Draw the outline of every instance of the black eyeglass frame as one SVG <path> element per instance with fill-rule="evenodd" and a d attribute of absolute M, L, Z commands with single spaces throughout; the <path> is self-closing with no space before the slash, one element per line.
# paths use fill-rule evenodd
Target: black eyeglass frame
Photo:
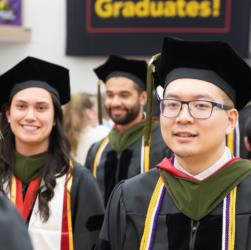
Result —
<path fill-rule="evenodd" d="M 196 119 L 200 119 L 202 120 L 209 119 L 211 117 L 214 107 L 216 107 L 222 110 L 229 110 L 235 108 L 228 105 L 223 104 L 207 100 L 201 100 L 183 101 L 170 98 L 163 98 L 165 99 L 160 99 L 160 114 L 165 117 L 168 118 L 173 118 L 177 117 L 180 113 L 184 104 L 186 104 L 188 107 L 188 111 L 191 116 Z M 189 103 L 198 102 L 198 101 L 205 102 L 212 104 L 211 112 L 210 113 L 208 117 L 202 118 L 195 117 L 191 112 L 189 105 Z M 175 101 L 181 103 L 180 109 L 177 114 L 178 115 L 173 116 L 169 116 L 163 115 L 163 111 L 162 104 L 165 100 Z"/>

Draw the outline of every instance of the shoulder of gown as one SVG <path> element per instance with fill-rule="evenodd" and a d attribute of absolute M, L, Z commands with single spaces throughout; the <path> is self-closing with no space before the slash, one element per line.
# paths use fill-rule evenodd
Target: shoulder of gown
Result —
<path fill-rule="evenodd" d="M 3 247 L 4 249 L 13 250 L 31 250 L 33 249 L 31 243 L 30 238 L 28 234 L 27 228 L 24 222 L 14 207 L 4 195 L 0 194 L 0 242 L 1 248 Z"/>
<path fill-rule="evenodd" d="M 73 228 L 74 246 L 74 250 L 87 249 L 93 249 L 97 239 L 100 229 L 102 225 L 104 212 L 104 207 L 101 195 L 95 179 L 93 177 L 90 171 L 76 163 L 73 169 L 73 180 L 71 193 L 72 197 L 72 216 Z"/>

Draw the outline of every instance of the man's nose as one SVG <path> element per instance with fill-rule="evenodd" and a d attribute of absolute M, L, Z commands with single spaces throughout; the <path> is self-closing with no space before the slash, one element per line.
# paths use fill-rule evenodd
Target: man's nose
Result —
<path fill-rule="evenodd" d="M 112 99 L 111 103 L 113 106 L 117 106 L 121 104 L 121 98 L 117 96 L 114 96 Z"/>
<path fill-rule="evenodd" d="M 183 120 L 189 120 L 193 119 L 193 118 L 190 112 L 189 107 L 187 103 L 182 103 L 179 113 L 177 117 L 177 119 L 182 121 Z"/>

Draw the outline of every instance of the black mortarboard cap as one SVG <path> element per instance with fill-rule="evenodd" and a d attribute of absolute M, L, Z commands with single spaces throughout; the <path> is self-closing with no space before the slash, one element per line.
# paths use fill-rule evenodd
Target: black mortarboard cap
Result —
<path fill-rule="evenodd" d="M 239 56 L 229 44 L 221 41 L 210 41 L 204 42 L 179 40 L 174 38 L 166 37 L 164 40 L 161 54 L 154 63 L 156 67 L 154 75 L 154 82 L 156 86 L 159 85 L 165 87 L 167 78 L 176 69 L 182 68 L 185 69 L 193 69 L 204 70 L 216 73 L 215 75 L 219 76 L 219 82 L 215 76 L 212 82 L 205 75 L 205 79 L 199 77 L 198 79 L 209 81 L 221 88 L 235 103 L 237 110 L 243 108 L 247 102 L 251 100 L 251 69 L 247 63 Z M 185 77 L 177 77 L 176 79 Z"/>
<path fill-rule="evenodd" d="M 69 71 L 67 68 L 33 57 L 27 57 L 21 61 L 13 67 L 6 72 L 0 76 L 1 95 L 0 102 L 0 106 L 8 102 L 14 87 L 18 89 L 20 85 L 25 87 L 20 87 L 20 89 L 28 87 L 42 87 L 46 84 L 48 86 L 47 90 L 53 92 L 57 94 L 60 100 L 61 105 L 67 103 L 70 99 L 70 88 Z"/>
<path fill-rule="evenodd" d="M 147 89 L 146 88 L 147 63 L 143 60 L 139 60 L 127 59 L 119 56 L 113 55 L 111 55 L 105 63 L 98 67 L 94 69 L 94 71 L 99 79 L 103 81 L 105 83 L 109 77 L 114 76 L 123 76 L 128 78 L 132 80 L 137 84 L 143 89 Z"/>

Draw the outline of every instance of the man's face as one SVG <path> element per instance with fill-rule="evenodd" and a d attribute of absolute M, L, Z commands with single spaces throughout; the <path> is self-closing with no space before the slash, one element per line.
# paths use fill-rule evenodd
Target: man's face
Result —
<path fill-rule="evenodd" d="M 203 119 L 196 119 L 191 116 L 188 111 L 188 106 L 184 104 L 178 116 L 173 118 L 167 118 L 161 115 L 160 118 L 162 135 L 166 144 L 175 154 L 177 156 L 183 159 L 196 157 L 207 159 L 208 157 L 217 158 L 217 155 L 221 155 L 225 146 L 225 136 L 231 132 L 234 128 L 238 115 L 237 111 L 233 109 L 227 111 L 214 107 L 210 118 L 202 120 Z M 169 98 L 182 101 L 203 100 L 217 102 L 223 104 L 225 99 L 224 92 L 216 86 L 208 82 L 194 79 L 179 79 L 172 82 L 167 86 L 164 94 L 164 98 Z"/>
<path fill-rule="evenodd" d="M 127 78 L 123 77 L 113 77 L 108 79 L 106 83 L 106 92 L 105 107 L 109 115 L 115 124 L 124 125 L 132 122 L 143 115 L 143 107 L 146 102 L 146 95 L 145 90 L 143 93 L 139 94 L 133 81 Z"/>

